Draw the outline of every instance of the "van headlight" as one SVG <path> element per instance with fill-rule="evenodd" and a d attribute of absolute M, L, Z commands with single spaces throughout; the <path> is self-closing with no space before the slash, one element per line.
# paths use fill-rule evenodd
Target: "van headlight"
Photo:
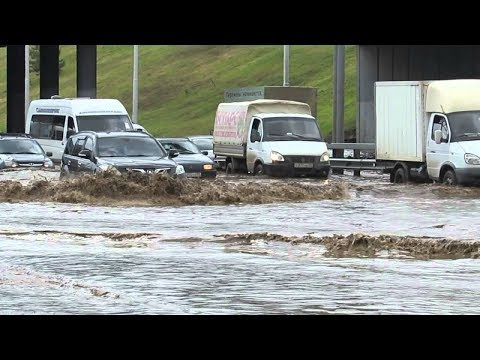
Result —
<path fill-rule="evenodd" d="M 320 158 L 320 161 L 324 162 L 329 161 L 329 157 L 330 159 L 328 152 L 326 152 L 322 154 Z"/>
<path fill-rule="evenodd" d="M 475 155 L 470 153 L 466 153 L 464 156 L 465 161 L 467 164 L 474 165 L 480 165 L 480 157 L 479 157 Z"/>
<path fill-rule="evenodd" d="M 271 157 L 272 161 L 277 161 L 282 162 L 284 161 L 284 157 L 279 153 L 275 151 L 271 151 Z"/>
<path fill-rule="evenodd" d="M 181 165 L 177 165 L 175 170 L 175 174 L 177 175 L 181 175 L 185 173 L 184 167 Z"/>

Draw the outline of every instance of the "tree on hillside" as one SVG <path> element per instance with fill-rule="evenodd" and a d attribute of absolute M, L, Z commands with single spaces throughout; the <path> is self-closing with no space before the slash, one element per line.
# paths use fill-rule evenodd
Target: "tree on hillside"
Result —
<path fill-rule="evenodd" d="M 38 75 L 39 75 L 40 71 L 40 46 L 38 45 L 30 45 L 29 55 L 30 59 L 30 73 L 34 73 Z M 65 60 L 61 58 L 60 57 L 61 49 L 59 46 L 59 71 L 60 73 L 65 64 Z"/>

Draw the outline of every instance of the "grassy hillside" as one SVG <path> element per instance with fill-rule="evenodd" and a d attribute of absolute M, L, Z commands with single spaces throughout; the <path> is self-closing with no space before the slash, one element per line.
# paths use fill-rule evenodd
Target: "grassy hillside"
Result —
<path fill-rule="evenodd" d="M 283 85 L 283 46 L 268 46 L 175 45 L 141 45 L 139 49 L 139 122 L 155 135 L 176 136 L 207 133 L 212 128 L 216 105 L 223 100 L 223 91 L 227 88 L 248 86 Z M 318 117 L 323 134 L 330 133 L 332 125 L 333 46 L 325 45 L 312 46 L 300 45 L 290 47 L 290 86 L 310 86 L 318 88 Z M 97 97 L 117 98 L 124 103 L 130 113 L 132 104 L 133 47 L 122 45 L 98 46 L 98 63 L 97 67 L 98 81 Z M 355 46 L 348 46 L 346 54 L 346 76 L 345 127 L 352 129 L 355 125 Z M 72 97 L 76 95 L 76 59 L 75 46 L 61 46 L 61 58 L 66 60 L 60 76 L 60 95 Z M 6 48 L 0 48 L 0 125 L 0 130 L 5 130 L 6 108 Z M 39 76 L 31 75 L 31 99 L 39 98 Z"/>

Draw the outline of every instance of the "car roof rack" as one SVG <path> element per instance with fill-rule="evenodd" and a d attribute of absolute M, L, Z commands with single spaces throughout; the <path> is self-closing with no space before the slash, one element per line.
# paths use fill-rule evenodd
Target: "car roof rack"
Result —
<path fill-rule="evenodd" d="M 31 138 L 33 137 L 29 134 L 23 133 L 0 133 L 0 137 L 20 137 Z"/>

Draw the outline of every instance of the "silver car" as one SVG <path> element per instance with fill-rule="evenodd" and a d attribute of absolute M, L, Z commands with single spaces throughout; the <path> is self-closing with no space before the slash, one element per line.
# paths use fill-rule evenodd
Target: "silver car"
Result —
<path fill-rule="evenodd" d="M 194 143 L 198 147 L 200 151 L 208 151 L 208 157 L 217 163 L 218 168 L 225 169 L 225 156 L 216 156 L 213 151 L 213 135 L 200 135 L 196 136 L 191 136 L 187 138 Z"/>

